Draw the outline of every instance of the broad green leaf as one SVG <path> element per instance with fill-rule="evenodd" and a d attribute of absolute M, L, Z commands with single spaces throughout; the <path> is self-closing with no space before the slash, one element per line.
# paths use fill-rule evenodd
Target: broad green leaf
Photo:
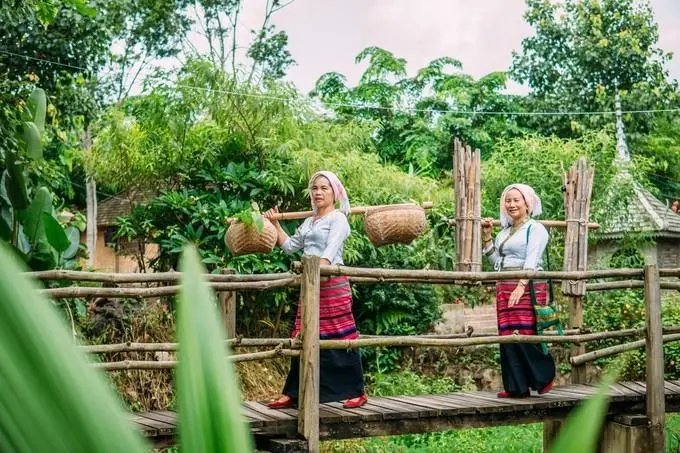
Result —
<path fill-rule="evenodd" d="M 6 171 L 4 171 L 0 177 L 0 199 L 6 203 L 4 204 L 11 206 L 11 202 L 7 192 L 7 190 L 5 186 L 5 181 L 6 175 L 8 175 Z"/>
<path fill-rule="evenodd" d="M 261 234 L 264 230 L 264 219 L 262 215 L 258 213 L 252 213 L 253 223 L 255 225 L 256 231 Z"/>
<path fill-rule="evenodd" d="M 40 133 L 44 130 L 44 126 L 46 113 L 46 96 L 44 90 L 40 88 L 35 88 L 29 97 L 27 103 L 32 115 L 32 121 L 37 128 Z"/>
<path fill-rule="evenodd" d="M 20 453 L 57 451 L 77 453 L 102 452 L 144 452 L 148 450 L 129 422 L 120 402 L 114 395 L 102 374 L 90 367 L 83 353 L 76 348 L 66 326 L 47 299 L 37 293 L 35 284 L 22 274 L 20 266 L 5 245 L 0 243 L 0 301 L 0 363 L 6 364 L 1 372 L 3 387 L 0 397 L 0 451 L 11 451 Z"/>
<path fill-rule="evenodd" d="M 28 210 L 22 220 L 22 223 L 24 227 L 24 232 L 31 243 L 34 243 L 45 236 L 43 213 L 52 213 L 52 198 L 48 189 L 44 187 L 40 187 L 36 192 Z"/>
<path fill-rule="evenodd" d="M 71 243 L 62 226 L 53 216 L 51 213 L 43 213 L 43 222 L 45 234 L 48 242 L 58 253 L 61 253 L 68 249 Z"/>
<path fill-rule="evenodd" d="M 91 18 L 95 17 L 97 12 L 95 8 L 90 6 L 86 0 L 66 0 L 66 2 L 70 4 L 75 8 L 77 12 L 83 15 Z"/>
<path fill-rule="evenodd" d="M 63 258 L 67 260 L 71 259 L 75 256 L 78 251 L 80 244 L 80 231 L 76 227 L 72 226 L 68 226 L 65 230 L 67 236 L 69 241 L 69 246 L 63 253 Z"/>
<path fill-rule="evenodd" d="M 12 237 L 12 228 L 11 215 L 6 215 L 10 212 L 5 208 L 3 206 L 0 216 L 0 239 L 4 240 L 9 242 Z"/>
<path fill-rule="evenodd" d="M 31 242 L 29 250 L 27 254 L 26 261 L 30 268 L 37 271 L 54 269 L 58 263 L 58 257 L 55 250 L 47 241 L 45 237 L 40 237 L 37 241 Z"/>
<path fill-rule="evenodd" d="M 34 160 L 39 160 L 43 158 L 42 149 L 42 144 L 39 129 L 33 122 L 24 122 L 23 127 L 23 140 L 26 147 L 26 153 L 28 157 Z"/>
<path fill-rule="evenodd" d="M 8 164 L 4 173 L 3 171 L 2 182 L 7 196 L 13 208 L 17 210 L 25 209 L 28 207 L 29 201 L 26 184 L 26 180 L 21 166 L 15 165 L 14 163 Z"/>
<path fill-rule="evenodd" d="M 616 373 L 609 373 L 600 384 L 598 391 L 581 406 L 571 412 L 550 449 L 554 453 L 568 453 L 575 452 L 584 453 L 595 452 L 602 425 L 604 423 L 608 404 L 607 390 L 616 380 Z"/>
<path fill-rule="evenodd" d="M 187 246 L 184 251 L 181 263 L 181 288 L 178 309 L 177 332 L 179 344 L 179 364 L 177 370 L 177 392 L 180 442 L 185 452 L 232 452 L 237 453 L 253 451 L 252 441 L 241 414 L 240 392 L 233 366 L 226 353 L 223 340 L 226 336 L 219 321 L 220 316 L 215 306 L 215 296 L 205 282 L 205 274 L 195 247 Z"/>

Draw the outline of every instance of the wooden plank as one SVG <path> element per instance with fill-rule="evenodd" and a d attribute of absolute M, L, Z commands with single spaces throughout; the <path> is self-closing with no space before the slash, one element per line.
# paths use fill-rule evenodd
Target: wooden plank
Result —
<path fill-rule="evenodd" d="M 260 416 L 257 418 L 262 420 L 269 419 L 268 424 L 274 424 L 278 425 L 292 421 L 297 422 L 297 419 L 279 410 L 272 409 L 261 403 L 252 401 L 247 401 L 243 403 L 243 407 L 249 409 L 251 413 L 257 414 Z"/>
<path fill-rule="evenodd" d="M 379 407 L 391 409 L 404 416 L 404 418 L 419 418 L 417 417 L 425 418 L 437 415 L 438 411 L 430 407 L 424 407 L 416 405 L 392 401 L 384 397 L 375 398 L 371 397 L 368 401 Z M 390 415 L 386 414 L 386 419 L 395 418 Z"/>
<path fill-rule="evenodd" d="M 156 435 L 163 435 L 174 434 L 176 431 L 176 426 L 170 424 L 155 420 L 144 417 L 139 417 L 135 421 L 138 425 L 142 425 L 147 426 L 156 430 L 157 431 Z"/>
<path fill-rule="evenodd" d="M 144 417 L 150 419 L 166 423 L 177 427 L 177 417 L 175 413 L 169 413 L 171 414 L 161 412 L 151 411 L 152 412 L 147 412 L 139 414 L 139 415 Z"/>
<path fill-rule="evenodd" d="M 619 382 L 615 384 L 612 385 L 614 386 L 618 392 L 619 392 L 625 397 L 632 397 L 637 395 L 638 393 L 637 391 L 630 388 L 626 386 L 624 382 Z"/>
<path fill-rule="evenodd" d="M 677 383 L 677 381 L 665 381 L 665 387 L 668 391 L 669 393 L 674 394 L 680 395 L 680 383 Z"/>
<path fill-rule="evenodd" d="M 325 403 L 325 407 L 329 408 L 340 409 L 351 414 L 351 417 L 356 417 L 364 421 L 378 421 L 383 419 L 382 413 L 366 409 L 364 407 L 354 408 L 344 408 L 342 402 L 328 402 L 330 403 Z"/>
<path fill-rule="evenodd" d="M 632 388 L 620 385 L 616 387 L 610 385 L 606 390 L 606 394 L 610 400 L 610 402 L 618 402 L 626 400 L 633 400 L 640 397 L 639 388 L 634 387 Z M 600 385 L 591 384 L 587 384 L 587 386 L 593 388 L 593 394 L 600 390 Z"/>
<path fill-rule="evenodd" d="M 141 431 L 147 437 L 154 437 L 158 436 L 158 429 L 152 426 L 147 425 L 143 423 L 144 418 L 138 417 L 132 417 L 131 421 L 139 431 Z"/>
<path fill-rule="evenodd" d="M 440 403 L 438 404 L 433 404 L 426 399 L 417 396 L 413 396 L 399 397 L 393 396 L 395 397 L 385 397 L 386 399 L 408 405 L 413 405 L 418 406 L 436 411 L 436 416 L 441 415 L 442 411 L 450 408 L 450 406 L 447 406 Z"/>
<path fill-rule="evenodd" d="M 482 412 L 494 411 L 497 406 L 490 402 L 472 399 L 466 395 L 461 393 L 457 393 L 455 394 L 448 394 L 440 395 L 440 397 L 449 401 L 456 407 L 459 414 L 476 414 Z"/>
<path fill-rule="evenodd" d="M 346 410 L 341 407 L 336 407 L 329 404 L 331 403 L 324 403 L 319 407 L 332 414 L 333 414 L 331 419 L 337 422 L 349 422 L 354 420 L 356 416 L 355 414 Z M 339 417 L 339 421 L 337 420 Z"/>
<path fill-rule="evenodd" d="M 276 420 L 272 419 L 271 418 L 257 412 L 246 406 L 242 406 L 242 414 L 247 417 L 250 418 L 250 422 L 249 422 L 252 427 L 262 427 L 266 424 L 277 424 Z"/>
<path fill-rule="evenodd" d="M 372 410 L 380 410 L 384 419 L 403 419 L 418 418 L 419 414 L 417 410 L 412 410 L 412 407 L 405 407 L 383 399 L 370 398 L 365 407 Z"/>
<path fill-rule="evenodd" d="M 628 381 L 625 383 L 629 384 L 631 389 L 635 389 L 639 395 L 646 395 L 647 391 L 647 386 L 643 383 L 638 382 L 634 381 Z"/>
<path fill-rule="evenodd" d="M 498 398 L 498 396 L 494 394 L 486 392 L 476 392 L 465 395 L 474 398 L 478 400 L 488 401 L 497 405 L 500 406 L 533 405 L 536 401 L 533 397 L 513 398 Z"/>
<path fill-rule="evenodd" d="M 553 392 L 572 395 L 582 395 L 586 397 L 594 395 L 597 391 L 595 389 L 586 385 L 580 384 L 577 385 L 573 384 L 572 385 L 562 386 L 554 388 L 552 391 Z"/>
<path fill-rule="evenodd" d="M 630 393 L 626 396 L 628 397 L 645 395 L 646 391 L 646 389 L 644 388 L 640 388 L 640 386 L 633 382 L 626 381 L 624 382 L 620 382 L 618 383 L 621 387 L 626 388 Z"/>
<path fill-rule="evenodd" d="M 625 396 L 627 393 L 624 389 L 619 386 L 618 387 L 618 383 L 613 383 L 615 384 L 610 385 L 609 390 L 613 393 L 620 396 Z"/>

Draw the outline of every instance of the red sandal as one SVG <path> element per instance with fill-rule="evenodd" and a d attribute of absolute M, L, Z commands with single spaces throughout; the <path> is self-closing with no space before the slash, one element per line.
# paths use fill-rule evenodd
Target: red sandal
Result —
<path fill-rule="evenodd" d="M 345 408 L 358 408 L 362 406 L 367 403 L 368 399 L 367 395 L 364 393 L 358 397 L 351 399 L 346 400 L 343 404 L 344 409 Z"/>
<path fill-rule="evenodd" d="M 554 381 L 552 380 L 537 392 L 539 393 L 540 395 L 545 394 L 551 391 L 553 387 L 554 383 Z"/>
<path fill-rule="evenodd" d="M 267 404 L 268 407 L 272 409 L 279 409 L 293 407 L 295 403 L 294 399 L 287 395 L 285 395 L 280 398 Z"/>

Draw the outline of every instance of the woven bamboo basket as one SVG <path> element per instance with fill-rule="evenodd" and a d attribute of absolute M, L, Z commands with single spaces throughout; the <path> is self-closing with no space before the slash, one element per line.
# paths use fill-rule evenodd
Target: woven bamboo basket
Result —
<path fill-rule="evenodd" d="M 368 210 L 365 216 L 364 228 L 371 242 L 374 246 L 378 246 L 397 243 L 404 244 L 408 244 L 424 232 L 426 225 L 425 209 L 417 205 L 399 205 L 397 206 L 389 206 Z"/>
<path fill-rule="evenodd" d="M 232 223 L 227 230 L 224 241 L 226 245 L 234 256 L 238 256 L 253 253 L 268 253 L 272 251 L 277 239 L 277 231 L 273 224 L 267 219 L 264 219 L 264 228 L 262 232 L 258 232 L 254 226 L 248 226 L 240 222 Z"/>

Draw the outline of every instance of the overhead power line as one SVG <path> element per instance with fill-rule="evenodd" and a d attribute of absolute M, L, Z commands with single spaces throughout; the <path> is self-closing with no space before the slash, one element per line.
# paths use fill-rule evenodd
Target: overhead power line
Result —
<path fill-rule="evenodd" d="M 385 111 L 442 114 L 446 113 L 463 115 L 504 116 L 600 116 L 615 115 L 615 111 L 530 111 L 501 111 L 446 109 L 425 109 L 413 107 L 396 107 L 346 103 L 330 102 L 323 105 L 330 108 L 350 108 L 360 110 L 378 110 Z M 299 100 L 298 98 L 246 92 L 200 87 L 178 83 L 177 88 L 191 89 L 200 91 L 211 92 L 236 96 L 255 98 L 285 102 L 294 102 Z M 89 69 L 77 66 L 19 54 L 0 49 L 0 53 L 60 66 L 89 72 Z M 676 108 L 654 109 L 624 110 L 620 113 L 628 114 L 680 113 L 680 107 Z"/>

